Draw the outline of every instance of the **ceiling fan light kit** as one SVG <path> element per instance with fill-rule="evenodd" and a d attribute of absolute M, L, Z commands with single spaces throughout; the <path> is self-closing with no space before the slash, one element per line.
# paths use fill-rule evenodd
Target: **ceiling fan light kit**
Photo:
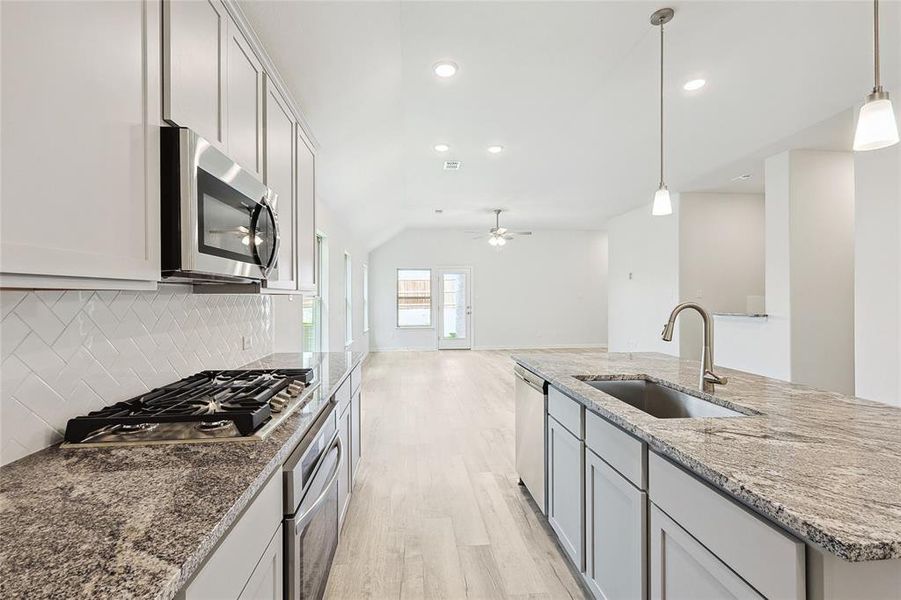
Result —
<path fill-rule="evenodd" d="M 528 236 L 532 235 L 532 231 L 511 231 L 505 227 L 501 227 L 499 223 L 499 217 L 503 209 L 492 209 L 495 216 L 495 225 L 488 230 L 487 239 L 490 246 L 499 248 L 507 244 L 508 241 L 515 239 L 516 236 Z M 477 236 L 472 239 L 485 239 L 485 233 Z M 466 232 L 469 233 L 478 233 L 476 232 Z"/>

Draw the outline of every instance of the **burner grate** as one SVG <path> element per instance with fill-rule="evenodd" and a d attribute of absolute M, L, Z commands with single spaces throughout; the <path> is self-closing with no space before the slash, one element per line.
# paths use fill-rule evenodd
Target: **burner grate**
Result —
<path fill-rule="evenodd" d="M 130 399 L 112 405 L 68 421 L 65 436 L 66 441 L 72 443 L 82 442 L 99 431 L 134 430 L 144 424 L 197 422 L 211 427 L 224 421 L 233 423 L 240 435 L 249 436 L 271 418 L 270 400 L 291 385 L 310 383 L 313 375 L 312 369 L 266 369 L 262 370 L 240 370 L 204 371 Z"/>

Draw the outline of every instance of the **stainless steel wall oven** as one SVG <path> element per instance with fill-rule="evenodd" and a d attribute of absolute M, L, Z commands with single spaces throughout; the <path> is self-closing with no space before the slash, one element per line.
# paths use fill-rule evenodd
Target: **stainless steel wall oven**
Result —
<path fill-rule="evenodd" d="M 285 599 L 290 600 L 317 600 L 323 597 L 331 565 L 338 542 L 338 479 L 344 451 L 337 429 L 337 405 L 330 401 L 303 440 L 292 453 L 283 467 L 285 503 L 284 535 L 285 553 Z"/>

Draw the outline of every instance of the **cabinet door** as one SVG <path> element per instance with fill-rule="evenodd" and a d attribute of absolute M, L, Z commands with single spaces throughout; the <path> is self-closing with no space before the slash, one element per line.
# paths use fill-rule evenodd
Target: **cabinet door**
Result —
<path fill-rule="evenodd" d="M 352 397 L 350 408 L 351 418 L 351 487 L 353 486 L 359 465 L 362 452 L 361 428 L 361 391 L 358 390 Z"/>
<path fill-rule="evenodd" d="M 651 503 L 650 514 L 650 529 L 651 545 L 650 562 L 651 598 L 655 600 L 696 600 L 761 599 L 761 595 L 657 507 Z"/>
<path fill-rule="evenodd" d="M 227 151 L 226 97 L 224 84 L 227 80 L 227 34 L 230 19 L 221 0 L 165 0 L 163 13 L 164 23 L 163 36 L 164 88 L 163 118 L 176 125 L 191 128 L 223 151 Z"/>
<path fill-rule="evenodd" d="M 226 100 L 227 129 L 227 154 L 243 167 L 259 175 L 262 171 L 262 107 L 264 71 L 249 44 L 233 21 L 228 20 L 227 53 Z"/>
<path fill-rule="evenodd" d="M 239 597 L 239 600 L 283 600 L 283 532 L 280 524 L 260 560 L 247 582 Z"/>
<path fill-rule="evenodd" d="M 294 153 L 295 121 L 282 96 L 267 77 L 266 84 L 265 107 L 265 129 L 264 182 L 277 193 L 277 204 L 280 238 L 280 245 L 277 270 L 267 281 L 267 287 L 280 289 L 297 290 L 297 263 L 295 243 L 296 216 L 295 211 L 295 160 Z"/>
<path fill-rule="evenodd" d="M 339 418 L 338 434 L 344 449 L 339 466 L 338 488 L 339 524 L 339 532 L 343 524 L 350 498 L 350 492 L 352 485 L 351 460 L 349 453 L 351 449 L 351 416 L 352 412 L 349 407 Z"/>
<path fill-rule="evenodd" d="M 158 0 L 121 2 L 0 2 L 3 64 L 0 71 L 2 172 L 0 176 L 0 285 L 38 287 L 153 288 L 159 277 L 159 164 L 160 90 L 160 5 Z M 81 283 L 69 278 L 93 278 Z"/>
<path fill-rule="evenodd" d="M 591 451 L 585 450 L 585 573 L 587 582 L 595 597 L 610 600 L 639 600 L 646 597 L 646 493 L 637 488 Z"/>
<path fill-rule="evenodd" d="M 316 261 L 316 212 L 315 181 L 315 157 L 311 147 L 298 127 L 297 145 L 297 237 L 298 277 L 299 288 L 303 291 L 315 294 L 319 277 Z"/>
<path fill-rule="evenodd" d="M 548 519 L 562 546 L 580 572 L 583 567 L 583 520 L 582 463 L 583 457 L 582 442 L 552 417 L 549 416 L 547 437 Z"/>

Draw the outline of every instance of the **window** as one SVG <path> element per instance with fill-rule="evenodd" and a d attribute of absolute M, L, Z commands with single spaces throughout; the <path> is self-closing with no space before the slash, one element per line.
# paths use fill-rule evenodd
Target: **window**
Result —
<path fill-rule="evenodd" d="M 352 317 L 352 265 L 350 253 L 345 252 L 344 256 L 345 278 L 345 344 L 348 346 L 352 344 L 353 340 Z"/>
<path fill-rule="evenodd" d="M 431 269 L 398 269 L 397 274 L 397 327 L 431 327 Z"/>
<path fill-rule="evenodd" d="M 365 333 L 369 331 L 369 304 L 368 299 L 369 291 L 369 276 L 368 265 L 362 265 L 363 281 L 363 332 Z"/>
<path fill-rule="evenodd" d="M 322 275 L 325 269 L 324 238 L 317 234 L 316 239 L 315 253 L 316 269 L 319 274 L 318 295 L 303 295 L 303 311 L 302 320 L 303 342 L 302 352 L 319 352 L 324 351 L 322 340 L 324 336 L 323 316 L 322 311 L 327 298 L 327 289 L 326 280 Z"/>

